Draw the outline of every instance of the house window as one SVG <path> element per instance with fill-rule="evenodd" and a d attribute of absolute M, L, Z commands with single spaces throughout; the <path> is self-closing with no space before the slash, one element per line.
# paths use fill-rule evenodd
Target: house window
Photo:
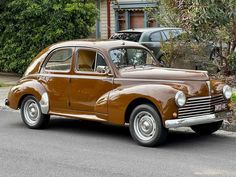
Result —
<path fill-rule="evenodd" d="M 125 11 L 118 11 L 118 24 L 116 25 L 119 25 L 119 28 L 117 29 L 121 30 L 125 30 L 126 29 L 125 24 Z"/>
<path fill-rule="evenodd" d="M 130 11 L 130 27 L 131 29 L 136 28 L 143 28 L 144 26 L 144 12 L 142 11 Z"/>

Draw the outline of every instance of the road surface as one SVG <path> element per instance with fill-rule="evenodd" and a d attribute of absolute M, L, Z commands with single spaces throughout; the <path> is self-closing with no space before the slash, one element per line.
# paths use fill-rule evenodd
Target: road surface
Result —
<path fill-rule="evenodd" d="M 214 177 L 218 176 L 229 177 L 236 177 L 236 133 L 231 132 L 219 131 L 214 135 L 207 137 L 202 137 L 195 134 L 190 129 L 181 129 L 171 130 L 167 142 L 164 146 L 153 148 L 147 148 L 139 146 L 132 140 L 127 127 L 112 126 L 100 123 L 68 119 L 52 118 L 49 129 L 43 130 L 32 130 L 25 127 L 21 120 L 18 112 L 13 112 L 5 110 L 0 110 L 0 177 L 18 177 L 22 176 L 39 177 L 48 176 L 52 177 L 56 176 L 63 177 L 77 176 L 86 177 L 127 177 L 131 176 L 144 177 L 186 177 L 196 176 L 199 177 Z"/>

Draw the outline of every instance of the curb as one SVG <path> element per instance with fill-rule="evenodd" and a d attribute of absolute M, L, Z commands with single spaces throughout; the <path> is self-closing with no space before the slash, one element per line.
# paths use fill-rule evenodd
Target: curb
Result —
<path fill-rule="evenodd" d="M 22 75 L 21 74 L 13 73 L 4 72 L 0 72 L 0 76 L 4 76 L 17 77 L 22 77 Z"/>
<path fill-rule="evenodd" d="M 225 131 L 236 132 L 236 124 L 233 124 L 226 121 L 224 121 L 221 128 L 220 129 Z"/>

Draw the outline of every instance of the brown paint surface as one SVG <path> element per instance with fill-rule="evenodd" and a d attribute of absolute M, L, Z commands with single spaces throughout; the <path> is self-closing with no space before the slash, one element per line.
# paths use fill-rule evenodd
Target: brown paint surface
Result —
<path fill-rule="evenodd" d="M 125 116 L 128 106 L 133 102 L 140 99 L 149 101 L 156 106 L 162 118 L 163 122 L 169 119 L 173 119 L 173 113 L 177 112 L 178 108 L 175 103 L 174 99 L 175 95 L 178 91 L 183 91 L 187 97 L 197 97 L 213 95 L 221 93 L 224 85 L 222 82 L 213 80 L 211 82 L 211 88 L 210 92 L 206 83 L 209 79 L 207 72 L 164 68 L 156 67 L 151 67 L 144 69 L 140 69 L 119 70 L 114 66 L 109 57 L 109 50 L 113 48 L 124 47 L 135 47 L 146 48 L 136 43 L 131 42 L 115 41 L 87 42 L 89 41 L 69 41 L 53 45 L 47 48 L 31 63 L 24 76 L 17 85 L 11 89 L 8 96 L 9 102 L 9 106 L 14 109 L 20 108 L 20 102 L 25 95 L 34 95 L 39 102 L 43 93 L 47 92 L 49 96 L 49 114 L 59 115 L 67 117 L 82 118 L 107 121 L 116 124 L 125 124 Z M 111 71 L 110 75 L 93 72 L 80 72 L 76 71 L 77 56 L 77 50 L 81 48 L 92 49 L 103 55 Z M 65 72 L 55 71 L 48 71 L 44 69 L 44 64 L 50 56 L 53 51 L 68 47 L 73 49 L 73 58 L 70 70 Z"/>

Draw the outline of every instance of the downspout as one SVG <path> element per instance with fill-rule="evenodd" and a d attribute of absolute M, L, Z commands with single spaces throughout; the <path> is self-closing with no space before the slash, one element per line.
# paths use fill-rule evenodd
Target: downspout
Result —
<path fill-rule="evenodd" d="M 97 0 L 97 7 L 99 11 L 99 16 L 96 21 L 96 39 L 100 39 L 100 20 L 101 16 L 100 13 L 101 15 L 100 2 L 101 4 L 100 0 Z"/>
<path fill-rule="evenodd" d="M 110 38 L 111 34 L 111 28 L 110 15 L 110 0 L 107 0 L 107 26 L 108 40 Z"/>

